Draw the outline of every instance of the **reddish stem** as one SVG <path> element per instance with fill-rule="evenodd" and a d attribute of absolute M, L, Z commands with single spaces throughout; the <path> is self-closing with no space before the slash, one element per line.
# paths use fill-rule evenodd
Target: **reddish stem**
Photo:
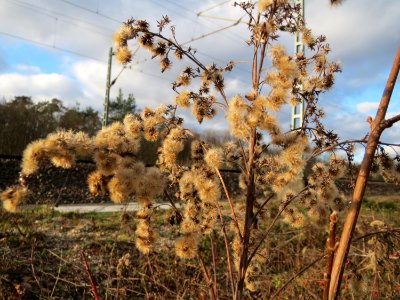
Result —
<path fill-rule="evenodd" d="M 84 263 L 85 268 L 88 274 L 88 275 L 92 289 L 94 299 L 96 300 L 100 300 L 100 298 L 97 292 L 96 286 L 91 274 L 90 268 L 87 261 L 83 250 L 81 250 L 81 253 L 82 259 Z"/>

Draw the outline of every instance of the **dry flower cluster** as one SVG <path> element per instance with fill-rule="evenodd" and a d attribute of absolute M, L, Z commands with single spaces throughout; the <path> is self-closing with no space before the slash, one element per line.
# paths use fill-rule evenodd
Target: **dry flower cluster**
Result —
<path fill-rule="evenodd" d="M 271 229 L 280 216 L 296 229 L 310 222 L 327 225 L 331 211 L 342 211 L 346 206 L 346 201 L 335 185 L 335 179 L 345 175 L 346 162 L 333 153 L 328 163 L 316 162 L 305 185 L 300 184 L 305 165 L 318 154 L 335 150 L 338 139 L 337 135 L 325 129 L 321 121 L 324 113 L 317 105 L 319 96 L 332 87 L 335 73 L 340 72 L 340 66 L 328 60 L 329 47 L 324 36 L 314 37 L 301 18 L 299 6 L 287 0 L 262 0 L 256 5 L 250 2 L 234 3 L 249 15 L 248 27 L 251 33 L 248 43 L 254 50 L 251 87 L 242 94 L 228 98 L 225 92 L 224 73 L 232 71 L 233 61 L 222 67 L 203 65 L 197 58 L 194 50 L 178 43 L 175 37 L 175 28 L 171 26 L 171 37 L 164 33 L 170 21 L 166 15 L 158 23 L 158 30 L 152 31 L 147 21 L 130 19 L 114 34 L 117 60 L 124 65 L 131 62 L 133 56 L 127 41 L 134 40 L 154 58 L 159 60 L 162 73 L 169 69 L 174 60 L 188 59 L 193 65 L 185 68 L 172 85 L 177 94 L 174 105 L 144 109 L 140 116 L 127 115 L 122 123 L 118 122 L 104 128 L 93 138 L 77 133 L 60 131 L 30 145 L 25 151 L 21 175 L 21 184 L 4 192 L 2 198 L 7 209 L 14 210 L 28 191 L 29 176 L 37 171 L 41 164 L 49 161 L 59 167 L 70 168 L 78 156 L 92 156 L 98 168 L 87 178 L 91 193 L 108 193 L 112 201 L 120 203 L 134 199 L 140 203 L 141 209 L 137 214 L 136 245 L 142 253 L 149 253 L 157 243 L 156 235 L 151 226 L 152 204 L 157 196 L 162 194 L 165 187 L 176 186 L 182 217 L 180 224 L 180 236 L 174 244 L 178 257 L 190 259 L 201 258 L 199 244 L 202 237 L 215 233 L 222 234 L 225 243 L 227 264 L 232 294 L 235 299 L 242 299 L 246 288 L 253 293 L 259 289 L 257 275 L 271 250 L 266 242 Z M 189 109 L 199 123 L 214 117 L 217 112 L 224 113 L 231 133 L 236 140 L 218 148 L 195 139 L 192 143 L 192 162 L 190 166 L 178 164 L 177 158 L 191 134 L 177 115 L 178 108 Z M 307 105 L 301 128 L 286 133 L 280 126 L 275 113 L 285 105 L 294 105 L 303 100 Z M 303 52 L 291 57 L 276 41 L 282 31 L 292 33 L 301 31 L 303 40 L 309 51 L 308 58 Z M 135 159 L 142 137 L 149 141 L 162 141 L 156 167 L 147 167 Z M 231 197 L 218 169 L 227 166 L 241 170 L 239 186 L 242 194 L 235 198 Z M 381 158 L 384 177 L 399 182 L 399 175 L 394 176 L 392 164 Z M 230 210 L 229 218 L 223 215 L 220 202 L 223 198 L 228 201 Z M 271 203 L 277 204 L 278 212 L 276 216 L 270 215 Z M 126 259 L 119 263 L 120 272 L 129 265 Z M 211 297 L 216 298 L 218 294 L 214 287 L 209 289 Z M 346 147 L 347 157 L 352 157 L 352 147 Z M 272 65 L 266 68 L 267 57 Z"/>

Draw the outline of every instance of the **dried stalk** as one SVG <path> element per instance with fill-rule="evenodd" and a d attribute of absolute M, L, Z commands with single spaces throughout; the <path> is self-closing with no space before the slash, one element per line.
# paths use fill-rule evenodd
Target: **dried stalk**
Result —
<path fill-rule="evenodd" d="M 240 230 L 239 224 L 238 222 L 236 213 L 234 208 L 233 203 L 230 196 L 225 183 L 220 172 L 218 168 L 215 168 L 217 174 L 223 187 L 228 202 L 231 210 L 233 220 L 239 235 L 240 239 L 243 240 L 243 238 L 242 234 Z"/>
<path fill-rule="evenodd" d="M 270 300 L 276 299 L 277 295 L 278 297 L 282 291 L 296 278 L 301 275 L 307 270 L 318 262 L 326 256 L 326 254 L 324 253 L 318 257 L 309 264 L 301 269 L 300 271 L 295 274 L 284 284 L 282 286 L 276 293 L 271 296 Z"/>
<path fill-rule="evenodd" d="M 215 293 L 213 281 L 210 276 L 205 265 L 204 261 L 201 256 L 199 252 L 198 254 L 198 259 L 202 270 L 207 283 L 207 287 L 208 287 L 211 299 L 216 300 L 216 295 Z"/>
<path fill-rule="evenodd" d="M 369 173 L 373 162 L 375 152 L 381 135 L 384 130 L 398 121 L 400 115 L 385 121 L 385 116 L 400 68 L 400 47 L 399 47 L 387 82 L 375 118 L 371 123 L 371 131 L 369 135 L 366 149 L 359 173 L 357 177 L 355 188 L 353 193 L 352 202 L 345 221 L 338 249 L 334 261 L 330 286 L 329 291 L 329 300 L 337 299 L 339 296 L 340 286 L 344 270 L 344 264 L 347 258 L 351 240 L 357 221 L 358 215 L 360 211 Z"/>
<path fill-rule="evenodd" d="M 329 295 L 329 287 L 331 276 L 332 269 L 334 258 L 336 248 L 338 244 L 337 245 L 336 236 L 336 231 L 338 219 L 338 215 L 336 211 L 335 211 L 333 212 L 332 212 L 329 219 L 330 219 L 329 228 L 329 238 L 328 238 L 326 243 L 327 251 L 327 256 L 328 254 L 326 265 L 324 276 L 324 285 L 323 300 L 327 300 Z"/>
<path fill-rule="evenodd" d="M 82 249 L 81 252 L 82 260 L 83 260 L 86 271 L 87 271 L 91 286 L 93 294 L 94 299 L 96 300 L 100 300 L 99 296 L 97 292 L 96 286 L 91 274 L 90 268 L 84 254 L 84 252 Z"/>
<path fill-rule="evenodd" d="M 212 260 L 213 276 L 213 288 L 215 293 L 216 299 L 219 299 L 218 291 L 217 278 L 217 274 L 216 267 L 217 269 L 216 262 L 216 249 L 214 239 L 212 235 L 211 235 L 210 239 L 211 245 Z"/>

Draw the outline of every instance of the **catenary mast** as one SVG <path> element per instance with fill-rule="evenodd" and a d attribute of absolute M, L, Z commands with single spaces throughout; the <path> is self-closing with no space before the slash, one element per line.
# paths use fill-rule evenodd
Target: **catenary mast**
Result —
<path fill-rule="evenodd" d="M 304 100 L 302 99 L 300 103 L 296 103 L 298 104 L 292 106 L 291 121 L 290 127 L 292 130 L 295 129 L 299 128 L 302 126 L 304 111 Z M 304 53 L 304 45 L 302 39 L 301 32 L 297 31 L 295 35 L 295 52 L 296 56 L 299 53 Z M 300 13 L 303 18 L 305 17 L 304 10 L 304 1 L 306 0 L 294 0 L 294 1 L 296 5 L 300 5 Z"/>

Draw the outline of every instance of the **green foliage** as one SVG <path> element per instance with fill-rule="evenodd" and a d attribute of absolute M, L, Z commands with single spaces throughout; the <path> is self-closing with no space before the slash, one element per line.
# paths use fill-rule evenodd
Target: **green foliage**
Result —
<path fill-rule="evenodd" d="M 78 106 L 78 108 L 73 108 L 66 111 L 60 118 L 59 127 L 69 130 L 70 129 L 76 131 L 84 131 L 90 135 L 94 135 L 100 128 L 100 122 L 98 112 L 89 107 L 81 111 Z"/>
<path fill-rule="evenodd" d="M 36 103 L 32 101 L 31 97 L 25 96 L 16 96 L 13 100 L 0 102 L 0 117 L 2 124 L 0 127 L 0 138 L 2 142 L 0 145 L 0 153 L 10 155 L 20 155 L 27 145 L 34 140 L 42 138 L 54 131 L 58 128 L 69 129 L 76 131 L 83 131 L 89 134 L 93 134 L 99 129 L 101 124 L 97 111 L 90 107 L 81 110 L 77 107 L 69 108 L 65 107 L 62 101 L 58 99 L 47 100 Z"/>
<path fill-rule="evenodd" d="M 125 98 L 123 93 L 121 89 L 119 89 L 118 95 L 115 99 L 110 101 L 109 106 L 109 122 L 111 123 L 117 121 L 122 121 L 126 114 L 133 114 L 137 113 L 137 108 L 135 99 L 133 95 L 134 94 L 128 94 L 128 98 Z"/>

